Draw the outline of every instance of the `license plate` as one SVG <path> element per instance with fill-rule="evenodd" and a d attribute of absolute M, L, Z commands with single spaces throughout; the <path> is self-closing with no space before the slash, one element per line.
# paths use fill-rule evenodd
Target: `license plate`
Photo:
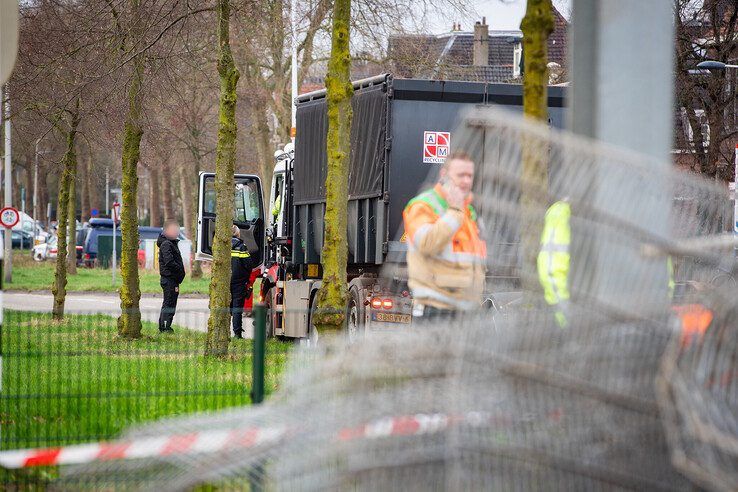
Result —
<path fill-rule="evenodd" d="M 396 323 L 411 324 L 411 315 L 409 314 L 388 313 L 380 312 L 372 312 L 371 317 L 372 321 L 383 322 Z"/>

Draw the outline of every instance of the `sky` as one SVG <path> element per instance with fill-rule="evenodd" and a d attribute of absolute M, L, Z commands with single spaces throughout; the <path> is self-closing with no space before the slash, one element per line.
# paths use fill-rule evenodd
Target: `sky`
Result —
<path fill-rule="evenodd" d="M 482 15 L 486 17 L 491 30 L 512 30 L 519 29 L 520 22 L 524 15 L 525 11 L 526 0 L 471 0 L 471 8 L 478 14 L 465 17 L 459 14 L 455 15 L 447 13 L 429 14 L 428 18 L 431 22 L 430 31 L 435 34 L 450 31 L 454 20 L 462 23 L 462 30 L 472 30 L 475 20 L 481 20 Z M 572 0 L 554 0 L 554 4 L 567 19 L 570 15 Z"/>

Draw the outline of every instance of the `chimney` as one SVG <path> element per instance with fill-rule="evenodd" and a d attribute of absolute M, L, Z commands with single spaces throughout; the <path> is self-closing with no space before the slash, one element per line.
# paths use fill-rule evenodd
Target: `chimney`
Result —
<path fill-rule="evenodd" d="M 483 17 L 481 23 L 477 21 L 474 26 L 473 43 L 473 66 L 487 66 L 489 63 L 489 31 L 488 26 L 486 23 L 486 17 Z"/>

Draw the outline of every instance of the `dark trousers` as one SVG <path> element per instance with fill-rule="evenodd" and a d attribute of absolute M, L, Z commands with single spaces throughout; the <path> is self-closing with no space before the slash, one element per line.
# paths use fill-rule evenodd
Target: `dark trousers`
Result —
<path fill-rule="evenodd" d="M 244 303 L 247 296 L 247 285 L 243 282 L 238 284 L 231 284 L 231 305 L 232 323 L 234 335 L 239 335 L 244 331 L 242 326 L 243 322 L 242 318 L 244 309 Z"/>
<path fill-rule="evenodd" d="M 175 314 L 179 291 L 179 286 L 173 281 L 162 279 L 160 283 L 163 290 L 163 299 L 161 311 L 159 319 L 159 330 L 163 331 L 171 329 L 173 318 Z"/>

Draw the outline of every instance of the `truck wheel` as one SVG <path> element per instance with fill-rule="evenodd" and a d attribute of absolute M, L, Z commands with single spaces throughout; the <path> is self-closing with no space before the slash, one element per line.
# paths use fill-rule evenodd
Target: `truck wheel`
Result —
<path fill-rule="evenodd" d="M 365 328 L 363 308 L 358 289 L 352 287 L 349 293 L 349 301 L 346 324 L 347 328 L 347 337 L 349 343 L 355 343 L 363 337 L 365 332 Z"/>
<path fill-rule="evenodd" d="M 266 330 L 266 337 L 270 338 L 274 337 L 274 326 L 272 308 L 271 293 L 269 290 L 266 294 L 265 302 Z"/>

